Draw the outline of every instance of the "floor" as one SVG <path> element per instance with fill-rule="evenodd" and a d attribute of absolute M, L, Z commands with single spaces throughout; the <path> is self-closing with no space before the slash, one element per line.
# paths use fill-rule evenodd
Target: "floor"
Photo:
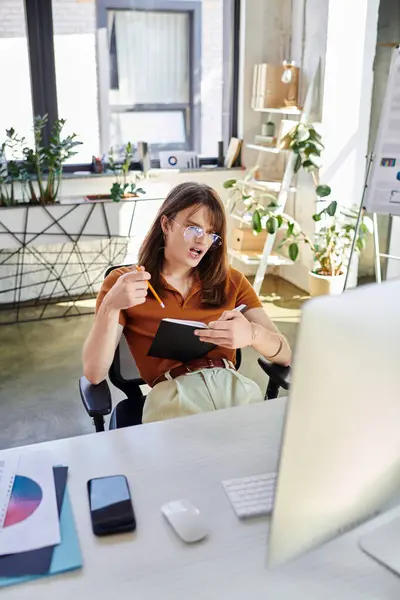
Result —
<path fill-rule="evenodd" d="M 81 349 L 93 319 L 91 315 L 11 325 L 0 326 L 0 449 L 94 432 L 91 420 L 85 412 L 79 396 L 78 381 L 81 374 Z M 261 298 L 268 314 L 274 321 L 293 347 L 295 343 L 301 305 L 306 297 L 304 292 L 277 277 L 267 276 L 261 294 Z M 255 353 L 250 349 L 244 351 L 241 371 L 265 388 L 267 378 L 258 366 Z M 118 398 L 118 392 L 113 397 Z"/>

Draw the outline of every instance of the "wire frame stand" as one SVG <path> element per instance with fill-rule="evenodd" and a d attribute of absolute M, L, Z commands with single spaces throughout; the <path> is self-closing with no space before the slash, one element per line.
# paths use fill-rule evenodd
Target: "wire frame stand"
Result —
<path fill-rule="evenodd" d="M 356 242 L 358 237 L 359 229 L 361 223 L 361 219 L 364 208 L 364 202 L 368 187 L 369 178 L 374 160 L 374 153 L 369 153 L 365 181 L 361 200 L 358 211 L 354 238 L 353 239 L 349 255 L 348 266 L 344 286 L 345 291 L 347 288 L 351 262 L 355 251 Z M 382 281 L 381 257 L 383 258 L 400 261 L 400 256 L 393 255 L 380 252 L 380 248 L 378 224 L 378 213 L 374 212 L 372 215 L 373 233 L 374 255 L 374 260 L 375 280 L 379 285 Z"/>

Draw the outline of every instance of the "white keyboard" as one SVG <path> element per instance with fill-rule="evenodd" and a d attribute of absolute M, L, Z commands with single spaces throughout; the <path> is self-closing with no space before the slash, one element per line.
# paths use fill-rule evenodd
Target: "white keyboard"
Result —
<path fill-rule="evenodd" d="M 223 481 L 222 484 L 233 508 L 238 518 L 244 518 L 268 515 L 272 512 L 275 494 L 275 488 L 277 477 L 277 473 L 268 473 L 259 475 Z"/>

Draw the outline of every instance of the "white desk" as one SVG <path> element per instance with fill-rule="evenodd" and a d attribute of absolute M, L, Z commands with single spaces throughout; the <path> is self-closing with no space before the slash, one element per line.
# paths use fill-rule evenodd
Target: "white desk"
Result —
<path fill-rule="evenodd" d="M 70 467 L 68 482 L 84 560 L 84 568 L 80 571 L 0 590 L 1 599 L 56 600 L 93 598 L 97 600 L 226 600 L 321 600 L 372 600 L 400 599 L 400 579 L 363 554 L 357 547 L 359 532 L 369 529 L 367 525 L 272 572 L 267 571 L 265 565 L 268 518 L 240 522 L 235 517 L 220 483 L 222 479 L 260 473 L 276 468 L 284 405 L 284 401 L 276 400 L 260 404 L 100 434 L 96 434 L 37 445 L 53 452 L 55 464 L 64 464 Z M 120 535 L 105 539 L 95 538 L 91 531 L 85 483 L 90 477 L 124 473 L 129 479 L 138 525 L 136 535 Z M 175 535 L 161 516 L 159 508 L 162 502 L 187 496 L 202 510 L 212 532 L 208 539 L 195 546 L 184 545 Z"/>

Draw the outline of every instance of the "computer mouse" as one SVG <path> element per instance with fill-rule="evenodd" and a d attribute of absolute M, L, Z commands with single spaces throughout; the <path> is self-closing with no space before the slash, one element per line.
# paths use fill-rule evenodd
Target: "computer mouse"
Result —
<path fill-rule="evenodd" d="M 161 511 L 176 533 L 185 543 L 193 543 L 204 539 L 207 535 L 207 529 L 199 510 L 187 498 L 169 502 L 161 506 Z"/>

